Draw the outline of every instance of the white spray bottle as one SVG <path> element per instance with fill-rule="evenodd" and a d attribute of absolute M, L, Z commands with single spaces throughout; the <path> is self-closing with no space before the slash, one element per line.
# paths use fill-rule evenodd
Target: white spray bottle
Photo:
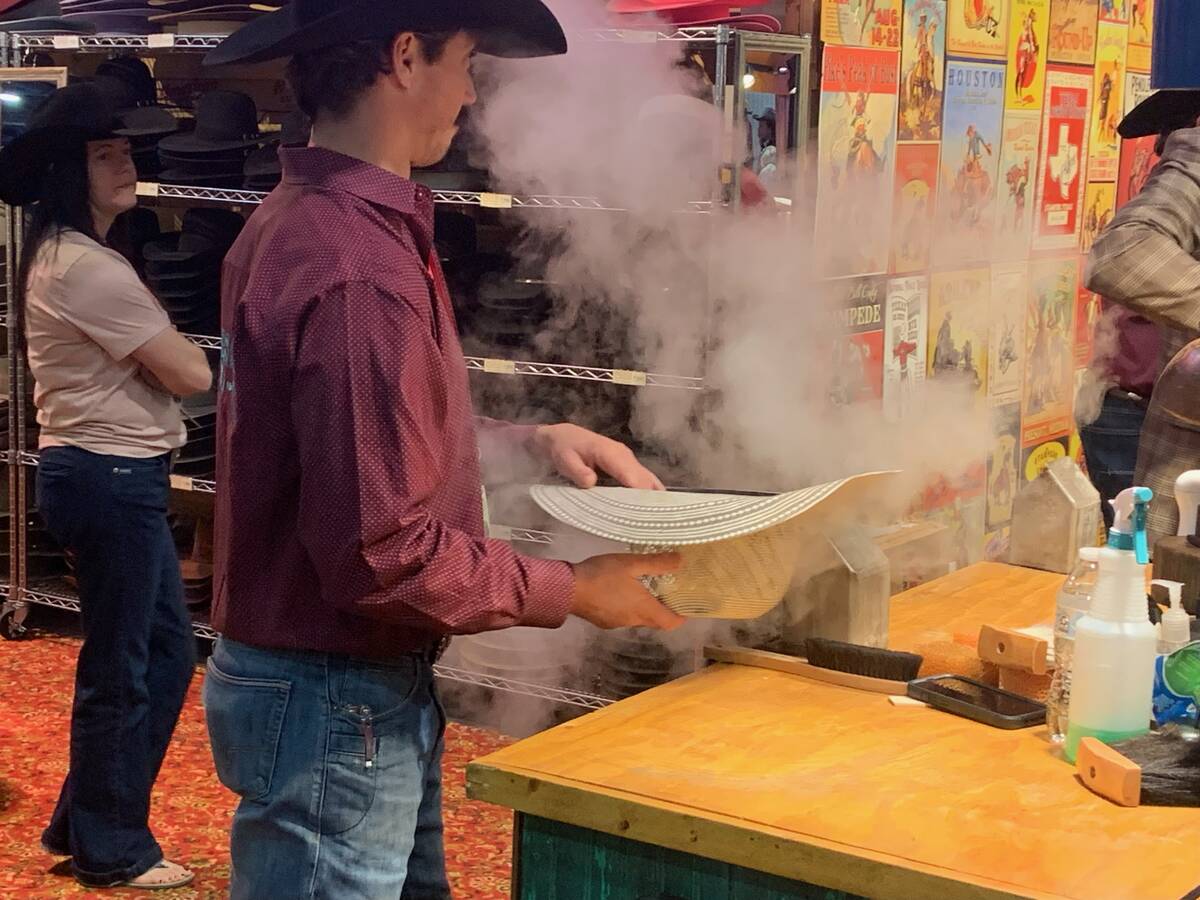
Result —
<path fill-rule="evenodd" d="M 1065 750 L 1066 758 L 1073 763 L 1080 739 L 1091 736 L 1110 743 L 1148 733 L 1151 719 L 1157 638 L 1155 626 L 1150 622 L 1146 592 L 1146 567 L 1149 557 L 1146 533 L 1146 512 L 1153 493 L 1149 488 L 1137 487 L 1123 491 L 1112 503 L 1115 513 L 1107 547 L 1101 549 L 1098 575 L 1090 612 L 1079 620 L 1076 631 L 1068 728 Z"/>

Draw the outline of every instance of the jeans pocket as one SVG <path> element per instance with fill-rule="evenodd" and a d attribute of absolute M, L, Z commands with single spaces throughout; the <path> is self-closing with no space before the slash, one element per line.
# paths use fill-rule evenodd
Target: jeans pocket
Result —
<path fill-rule="evenodd" d="M 216 770 L 222 784 L 246 800 L 260 801 L 270 792 L 291 686 L 287 681 L 253 679 L 231 676 L 221 671 L 210 657 L 207 664 L 203 695 L 207 723 Z"/>
<path fill-rule="evenodd" d="M 319 814 L 318 829 L 323 835 L 337 835 L 353 829 L 365 820 L 374 802 L 376 791 L 377 766 L 375 757 L 378 744 L 368 720 L 364 719 L 359 727 L 352 732 L 335 719 L 328 738 Z"/>

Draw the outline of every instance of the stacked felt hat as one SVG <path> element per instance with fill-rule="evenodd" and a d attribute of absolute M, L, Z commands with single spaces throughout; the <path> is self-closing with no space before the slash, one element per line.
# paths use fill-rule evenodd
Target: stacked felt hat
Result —
<path fill-rule="evenodd" d="M 285 3 L 272 0 L 264 2 L 237 2 L 233 0 L 147 0 L 152 12 L 150 21 L 161 28 L 198 31 L 218 34 L 233 31 L 241 24 L 270 12 L 278 11 Z"/>
<path fill-rule="evenodd" d="M 742 10 L 765 5 L 768 0 L 746 0 L 736 3 L 721 3 L 708 0 L 609 0 L 608 9 L 620 21 L 628 19 L 631 23 L 641 21 L 661 21 L 680 27 L 708 27 L 724 24 L 730 25 L 744 31 L 778 33 L 782 27 L 779 19 L 771 15 L 746 13 Z"/>
<path fill-rule="evenodd" d="M 240 3 L 229 0 L 62 0 L 61 17 L 66 21 L 80 23 L 102 33 L 129 34 L 146 34 L 182 26 L 186 23 L 222 25 L 229 24 L 233 26 L 278 8 L 278 3 Z M 215 27 L 204 31 L 220 33 L 221 28 Z"/>
<path fill-rule="evenodd" d="M 158 104 L 157 87 L 154 77 L 144 61 L 132 56 L 123 56 L 107 60 L 98 67 L 93 82 L 104 95 L 110 107 L 116 110 L 121 126 L 116 133 L 130 140 L 139 178 L 153 179 L 161 170 L 157 149 L 160 140 L 180 130 L 180 120 Z"/>
<path fill-rule="evenodd" d="M 687 660 L 680 654 L 674 653 L 647 629 L 622 629 L 601 634 L 596 644 L 597 688 L 602 695 L 615 699 L 623 699 L 669 681 L 676 675 L 685 674 Z"/>
<path fill-rule="evenodd" d="M 181 516 L 175 523 L 172 530 L 180 557 L 180 573 L 184 589 L 184 601 L 194 619 L 203 617 L 211 605 L 213 589 L 213 544 L 212 521 L 206 518 L 191 521 Z M 197 404 L 184 403 L 185 416 L 189 416 L 203 407 Z M 198 403 L 210 402 L 214 399 L 210 396 L 203 399 Z M 179 473 L 180 465 L 177 461 L 173 471 Z M 187 454 L 188 449 L 185 445 L 180 458 Z M 189 421 L 189 435 L 192 426 Z M 213 417 L 215 421 L 215 407 Z"/>
<path fill-rule="evenodd" d="M 511 272 L 489 272 L 481 278 L 475 296 L 475 302 L 470 319 L 471 334 L 486 346 L 489 355 L 509 355 L 504 352 L 519 347 L 529 349 L 539 333 L 544 330 L 552 308 L 552 300 L 544 280 L 537 277 L 528 277 Z"/>
<path fill-rule="evenodd" d="M 202 393 L 184 403 L 184 419 L 187 430 L 187 442 L 180 451 L 173 468 L 174 473 L 195 478 L 210 478 L 215 470 L 215 452 L 217 412 L 214 395 Z"/>
<path fill-rule="evenodd" d="M 311 122 L 302 112 L 295 111 L 284 117 L 278 138 L 251 152 L 244 164 L 245 190 L 268 192 L 280 183 L 282 170 L 279 152 L 280 147 L 302 147 L 308 144 L 311 132 Z"/>
<path fill-rule="evenodd" d="M 165 308 L 176 327 L 184 334 L 219 335 L 220 281 L 221 263 L 245 222 L 237 212 L 214 208 L 195 208 L 185 213 L 181 231 L 146 244 L 144 250 L 146 280 Z"/>
<path fill-rule="evenodd" d="M 0 32 L 27 34 L 75 34 L 80 35 L 95 34 L 97 27 L 85 17 L 64 11 L 58 0 L 0 0 Z"/>
<path fill-rule="evenodd" d="M 158 30 L 158 26 L 150 22 L 151 9 L 147 3 L 142 0 L 61 0 L 63 14 L 68 20 L 86 23 L 95 31 L 106 34 L 149 34 Z"/>
<path fill-rule="evenodd" d="M 241 189 L 245 177 L 244 167 L 248 155 L 268 140 L 259 130 L 257 109 L 253 99 L 244 93 L 225 90 L 212 90 L 200 96 L 195 109 L 195 126 L 193 131 L 171 135 L 158 141 L 158 153 L 163 169 L 158 179 L 163 183 L 211 188 Z"/>

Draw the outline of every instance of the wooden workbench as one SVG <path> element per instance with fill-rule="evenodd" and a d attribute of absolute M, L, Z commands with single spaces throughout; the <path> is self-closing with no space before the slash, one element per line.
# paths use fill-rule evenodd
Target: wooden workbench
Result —
<path fill-rule="evenodd" d="M 514 897 L 520 900 L 739 900 L 855 896 L 924 898 L 1044 897 L 1137 900 L 1181 898 L 1200 883 L 1200 857 L 1195 852 L 1200 810 L 1116 807 L 1086 791 L 1056 755 L 1041 728 L 1008 733 L 927 708 L 894 708 L 886 698 L 750 667 L 716 666 L 516 744 L 470 766 L 469 795 L 518 811 Z M 1048 621 L 1061 577 L 983 563 L 896 597 L 892 607 L 893 646 L 903 648 L 991 623 L 1020 627 Z"/>

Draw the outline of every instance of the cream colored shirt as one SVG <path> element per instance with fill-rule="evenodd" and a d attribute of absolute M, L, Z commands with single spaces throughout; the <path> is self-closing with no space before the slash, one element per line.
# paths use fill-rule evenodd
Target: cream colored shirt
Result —
<path fill-rule="evenodd" d="M 72 229 L 45 240 L 30 273 L 26 299 L 26 319 L 29 361 L 34 378 L 41 447 L 74 446 L 99 454 L 147 458 L 182 447 L 186 437 L 179 401 L 146 381 L 132 353 L 171 326 L 167 314 L 122 256 Z"/>

